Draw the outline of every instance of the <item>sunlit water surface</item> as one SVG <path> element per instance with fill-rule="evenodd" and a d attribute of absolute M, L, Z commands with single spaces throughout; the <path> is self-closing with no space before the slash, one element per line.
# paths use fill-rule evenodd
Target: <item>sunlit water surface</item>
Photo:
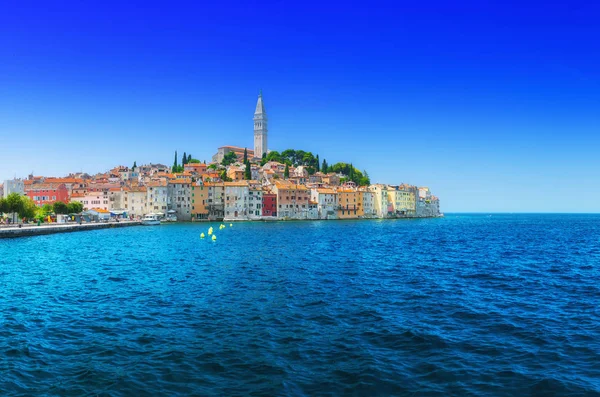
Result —
<path fill-rule="evenodd" d="M 442 219 L 383 221 L 337 221 L 270 223 L 237 223 L 221 231 L 215 223 L 217 242 L 198 238 L 209 224 L 184 224 L 112 229 L 0 241 L 0 396 L 32 395 L 200 395 L 204 396 L 263 395 L 301 396 L 324 395 L 507 395 L 599 395 L 600 387 L 600 215 L 450 215 Z"/>

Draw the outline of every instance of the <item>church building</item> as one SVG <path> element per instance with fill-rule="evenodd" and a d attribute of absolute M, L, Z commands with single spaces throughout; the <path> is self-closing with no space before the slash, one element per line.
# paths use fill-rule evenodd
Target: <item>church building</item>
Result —
<path fill-rule="evenodd" d="M 262 155 L 268 153 L 268 140 L 267 117 L 264 105 L 261 91 L 258 98 L 256 108 L 254 115 L 254 155 L 258 158 L 262 158 Z"/>
<path fill-rule="evenodd" d="M 261 91 L 259 94 L 254 115 L 254 150 L 248 149 L 247 152 L 249 158 L 254 158 L 261 159 L 263 154 L 268 153 L 268 140 L 267 117 L 264 105 Z M 212 156 L 212 161 L 215 162 L 220 163 L 226 154 L 232 151 L 237 153 L 239 159 L 243 158 L 244 148 L 235 146 L 223 146 L 218 148 L 218 152 Z"/>

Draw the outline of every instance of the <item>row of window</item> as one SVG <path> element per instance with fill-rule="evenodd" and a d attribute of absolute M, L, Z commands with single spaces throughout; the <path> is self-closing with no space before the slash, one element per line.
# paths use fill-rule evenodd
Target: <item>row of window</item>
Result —
<path fill-rule="evenodd" d="M 55 201 L 56 200 L 56 196 L 52 196 L 52 199 L 50 199 L 50 196 L 33 196 L 33 200 L 36 201 L 47 201 L 51 200 Z"/>

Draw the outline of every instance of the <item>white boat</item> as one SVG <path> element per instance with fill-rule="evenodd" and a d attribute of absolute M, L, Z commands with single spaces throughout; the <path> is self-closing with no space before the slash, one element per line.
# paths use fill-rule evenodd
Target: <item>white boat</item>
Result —
<path fill-rule="evenodd" d="M 160 220 L 158 215 L 151 213 L 149 214 L 147 214 L 142 220 L 142 225 L 160 225 Z"/>

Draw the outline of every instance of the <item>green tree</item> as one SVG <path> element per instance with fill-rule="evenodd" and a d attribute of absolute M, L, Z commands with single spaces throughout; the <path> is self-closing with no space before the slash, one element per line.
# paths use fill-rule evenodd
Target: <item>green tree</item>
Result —
<path fill-rule="evenodd" d="M 187 156 L 185 151 L 182 158 L 182 166 L 184 166 L 187 162 Z"/>
<path fill-rule="evenodd" d="M 296 149 L 293 163 L 296 165 L 300 165 L 303 164 L 304 154 L 305 156 L 306 152 L 302 150 L 297 150 Z"/>
<path fill-rule="evenodd" d="M 315 166 L 316 172 L 319 172 L 320 170 L 320 163 L 319 156 L 317 153 L 316 158 Z"/>
<path fill-rule="evenodd" d="M 245 148 L 244 151 L 243 163 L 246 164 L 248 161 L 248 157 L 247 148 Z"/>
<path fill-rule="evenodd" d="M 220 174 L 220 177 L 223 182 L 230 182 L 233 180 L 227 176 L 226 170 L 222 170 Z"/>
<path fill-rule="evenodd" d="M 221 163 L 221 164 L 225 166 L 233 164 L 233 163 L 237 162 L 237 157 L 236 153 L 232 151 L 233 152 L 228 152 L 224 157 Z"/>
<path fill-rule="evenodd" d="M 83 210 L 83 205 L 81 202 L 73 201 L 67 204 L 68 209 L 68 213 L 75 214 L 81 213 Z"/>
<path fill-rule="evenodd" d="M 358 184 L 361 186 L 366 186 L 370 185 L 370 179 L 368 174 L 366 170 L 363 170 L 363 175 Z"/>
<path fill-rule="evenodd" d="M 8 207 L 5 199 L 1 197 L 0 198 L 0 215 L 4 213 L 10 212 L 8 210 Z"/>
<path fill-rule="evenodd" d="M 44 210 L 42 207 L 38 207 L 36 210 L 34 218 L 35 219 L 41 222 L 44 222 L 44 220 L 48 215 Z"/>
<path fill-rule="evenodd" d="M 24 202 L 21 195 L 17 193 L 13 192 L 7 196 L 5 200 L 6 212 L 13 214 L 13 223 L 15 220 L 15 214 L 19 214 L 23 210 Z"/>
<path fill-rule="evenodd" d="M 321 168 L 321 172 L 326 173 L 324 174 L 328 173 L 328 165 L 326 159 L 323 159 L 322 165 Z"/>
<path fill-rule="evenodd" d="M 38 208 L 34 201 L 28 197 L 22 196 L 21 195 L 21 200 L 22 202 L 20 210 L 19 209 L 18 214 L 20 218 L 33 219 L 35 216 Z"/>
<path fill-rule="evenodd" d="M 178 160 L 177 151 L 175 151 L 175 155 L 174 162 L 172 169 L 172 172 L 177 172 L 178 166 Z"/>
<path fill-rule="evenodd" d="M 192 155 L 190 154 L 189 153 L 186 161 L 186 164 L 189 164 L 191 159 L 192 159 Z"/>
<path fill-rule="evenodd" d="M 217 164 L 215 163 L 213 163 L 209 165 L 208 164 L 207 169 L 209 169 L 216 170 L 217 168 Z"/>
<path fill-rule="evenodd" d="M 280 162 L 285 162 L 287 159 L 292 165 L 295 161 L 296 157 L 296 151 L 292 149 L 287 149 L 283 151 L 280 156 L 282 161 Z"/>
<path fill-rule="evenodd" d="M 272 151 L 267 154 L 267 161 L 274 161 L 282 163 L 284 163 L 284 160 L 280 153 L 276 151 Z"/>
<path fill-rule="evenodd" d="M 53 204 L 53 210 L 55 214 L 68 214 L 69 212 L 67 204 L 63 203 L 65 202 L 58 201 Z"/>
<path fill-rule="evenodd" d="M 189 158 L 188 163 L 189 164 L 199 164 L 200 162 L 200 160 L 192 158 Z"/>
<path fill-rule="evenodd" d="M 289 166 L 287 163 L 284 170 L 284 178 L 287 179 L 289 178 Z"/>
<path fill-rule="evenodd" d="M 49 204 L 43 204 L 41 208 L 44 215 L 48 215 L 52 213 L 53 211 L 53 206 Z"/>
<path fill-rule="evenodd" d="M 267 161 L 267 157 L 266 153 L 263 153 L 261 160 L 261 166 L 263 166 L 268 160 Z"/>
<path fill-rule="evenodd" d="M 245 170 L 245 174 L 244 176 L 246 180 L 250 180 L 252 179 L 251 170 L 250 162 L 248 160 L 246 163 Z"/>
<path fill-rule="evenodd" d="M 132 169 L 138 168 L 137 167 L 136 161 L 134 161 Z"/>

